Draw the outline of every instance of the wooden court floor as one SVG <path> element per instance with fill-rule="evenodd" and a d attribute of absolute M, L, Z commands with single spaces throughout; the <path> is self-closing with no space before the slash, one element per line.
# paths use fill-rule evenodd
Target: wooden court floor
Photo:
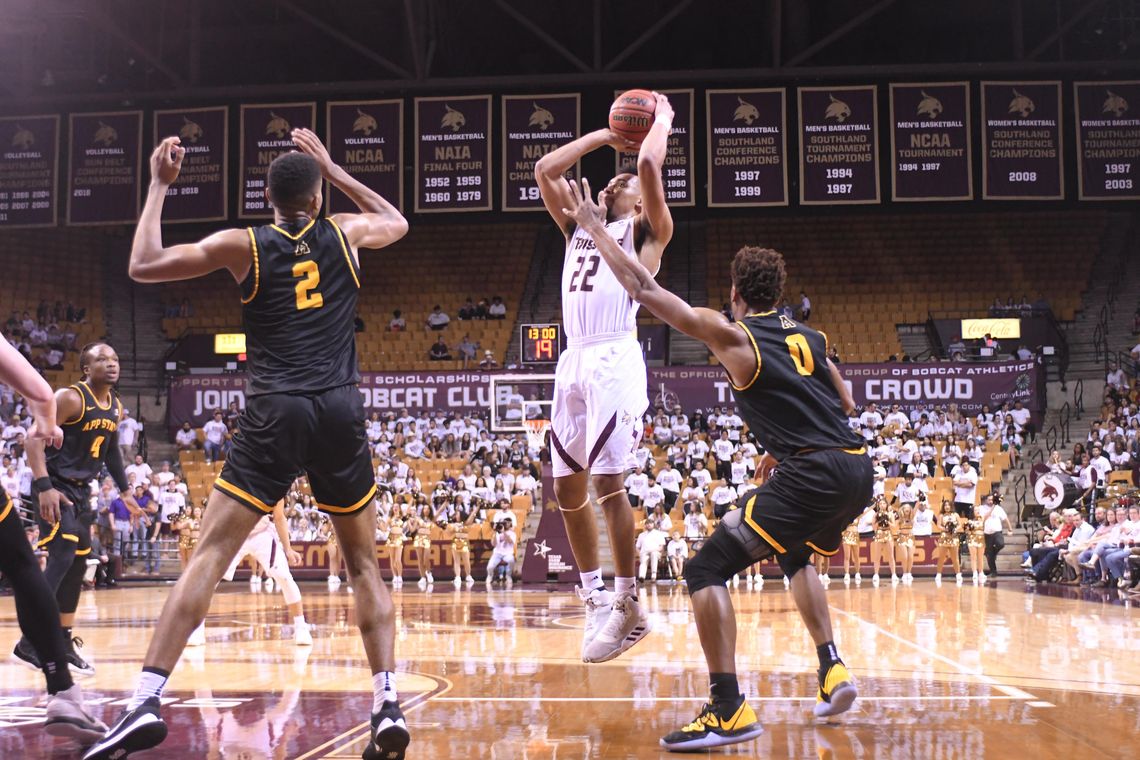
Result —
<path fill-rule="evenodd" d="M 741 683 L 767 730 L 757 741 L 712 753 L 732 757 L 886 759 L 1028 758 L 1038 759 L 1140 758 L 1140 614 L 1114 593 L 1054 596 L 1010 578 L 985 587 L 916 581 L 912 587 L 831 584 L 829 595 L 841 653 L 858 679 L 861 697 L 852 711 L 830 725 L 813 720 L 816 656 L 782 584 L 769 582 L 761 592 L 741 586 L 732 593 L 739 614 Z M 644 592 L 656 630 L 618 661 L 588 666 L 579 661 L 581 607 L 565 589 L 457 590 L 447 583 L 426 594 L 412 585 L 397 593 L 400 689 L 413 737 L 408 758 L 560 759 L 666 757 L 656 739 L 694 717 L 708 690 L 703 661 L 684 588 L 660 585 Z M 371 683 L 353 623 L 352 595 L 315 584 L 301 585 L 316 644 L 310 649 L 294 647 L 280 594 L 251 593 L 243 583 L 224 584 L 208 615 L 208 644 L 185 655 L 170 683 L 165 715 L 172 732 L 164 745 L 138 758 L 358 758 L 367 736 Z M 153 623 L 170 587 L 156 586 L 84 593 L 76 629 L 98 674 L 83 685 L 109 723 L 133 684 Z M 42 677 L 8 661 L 0 665 L 0 758 L 77 758 L 77 748 L 40 733 Z M 11 648 L 18 635 L 11 597 L 0 599 L 0 645 Z"/>

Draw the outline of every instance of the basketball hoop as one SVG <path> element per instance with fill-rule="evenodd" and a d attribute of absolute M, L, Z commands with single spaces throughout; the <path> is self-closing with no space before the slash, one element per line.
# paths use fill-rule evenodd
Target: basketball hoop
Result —
<path fill-rule="evenodd" d="M 546 419 L 527 419 L 522 421 L 530 449 L 542 450 L 545 446 L 546 440 L 546 433 L 550 426 L 550 421 Z"/>

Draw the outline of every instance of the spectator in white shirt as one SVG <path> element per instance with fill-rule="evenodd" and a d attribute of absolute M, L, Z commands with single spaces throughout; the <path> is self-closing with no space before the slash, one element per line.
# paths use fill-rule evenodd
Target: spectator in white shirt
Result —
<path fill-rule="evenodd" d="M 200 448 L 200 444 L 198 440 L 197 434 L 192 428 L 190 422 L 184 422 L 182 427 L 176 433 L 175 440 L 176 446 L 179 451 L 190 451 Z"/>
<path fill-rule="evenodd" d="M 1115 362 L 1109 363 L 1109 372 L 1107 373 L 1106 380 L 1107 385 L 1120 391 L 1126 390 L 1128 386 L 1126 376 L 1122 368 L 1118 367 Z"/>
<path fill-rule="evenodd" d="M 910 422 L 906 414 L 900 410 L 899 405 L 895 404 L 889 414 L 883 420 L 884 426 L 896 426 L 900 431 L 910 427 Z"/>
<path fill-rule="evenodd" d="M 704 460 L 697 460 L 694 464 L 689 476 L 694 479 L 702 489 L 707 489 L 713 479 L 712 475 L 705 467 Z"/>
<path fill-rule="evenodd" d="M 128 409 L 122 409 L 122 418 L 119 423 L 118 428 L 118 442 L 124 461 L 129 461 L 134 451 L 138 434 L 142 431 L 143 425 L 131 416 Z"/>
<path fill-rule="evenodd" d="M 390 320 L 388 328 L 390 332 L 400 332 L 406 330 L 406 321 L 402 316 L 402 311 L 398 309 L 393 311 L 393 318 Z"/>
<path fill-rule="evenodd" d="M 649 474 L 648 479 L 648 483 L 643 500 L 643 504 L 647 512 L 651 512 L 658 507 L 664 508 L 665 496 L 664 491 L 653 476 Z M 663 511 L 666 516 L 668 513 Z"/>
<path fill-rule="evenodd" d="M 873 402 L 868 404 L 866 410 L 859 417 L 863 438 L 868 441 L 872 441 L 884 423 L 882 415 L 878 412 L 876 404 Z"/>
<path fill-rule="evenodd" d="M 715 488 L 712 494 L 712 499 L 714 512 L 714 516 L 719 519 L 724 517 L 732 508 L 735 501 L 738 497 L 736 489 L 724 481 L 720 481 L 719 485 Z"/>
<path fill-rule="evenodd" d="M 671 511 L 680 495 L 680 490 L 682 482 L 682 476 L 674 467 L 671 463 L 667 462 L 660 472 L 658 472 L 656 478 L 657 483 L 664 493 L 664 508 L 667 513 Z"/>
<path fill-rule="evenodd" d="M 223 413 L 219 410 L 214 412 L 213 419 L 203 425 L 203 431 L 205 435 L 205 457 L 208 464 L 220 458 L 223 446 L 228 429 L 222 419 Z"/>
<path fill-rule="evenodd" d="M 716 463 L 716 478 L 723 480 L 730 480 L 731 476 L 731 464 L 735 446 L 729 438 L 729 433 L 727 429 L 722 429 L 719 438 L 713 442 L 713 451 Z"/>
<path fill-rule="evenodd" d="M 647 527 L 637 538 L 635 547 L 638 552 L 640 560 L 639 577 L 642 581 L 646 580 L 647 570 L 648 568 L 651 581 L 656 582 L 659 562 L 666 545 L 666 534 L 662 531 L 649 527 L 650 522 L 648 518 L 645 522 Z"/>
<path fill-rule="evenodd" d="M 442 312 L 440 305 L 436 304 L 426 319 L 426 326 L 431 330 L 439 331 L 445 329 L 450 322 L 450 318 L 446 313 Z"/>
<path fill-rule="evenodd" d="M 1016 401 L 1013 409 L 1009 412 L 1019 429 L 1029 441 L 1036 442 L 1036 432 L 1032 420 L 1031 412 L 1024 408 L 1021 401 Z"/>
<path fill-rule="evenodd" d="M 708 521 L 703 511 L 703 504 L 697 502 L 685 503 L 686 513 L 684 519 L 684 537 L 694 549 L 698 548 L 697 544 L 708 534 Z"/>
<path fill-rule="evenodd" d="M 893 494 L 894 502 L 900 507 L 905 505 L 913 508 L 918 499 L 919 491 L 915 484 L 915 479 L 913 474 L 907 473 L 902 481 L 898 483 Z"/>
<path fill-rule="evenodd" d="M 640 506 L 643 502 L 647 491 L 649 478 L 639 466 L 626 478 L 625 485 L 628 492 L 628 496 L 631 506 L 636 507 Z"/>
<path fill-rule="evenodd" d="M 682 578 L 684 565 L 689 553 L 689 549 L 688 545 L 680 536 L 679 532 L 673 531 L 669 542 L 666 548 L 666 555 L 668 559 L 670 570 L 674 580 L 678 580 Z"/>
<path fill-rule="evenodd" d="M 20 476 L 15 465 L 9 465 L 0 477 L 0 485 L 12 501 L 19 501 L 20 497 Z"/>
<path fill-rule="evenodd" d="M 928 501 L 925 496 L 920 494 L 913 517 L 912 535 L 916 537 L 932 535 L 932 529 L 934 522 L 934 512 L 928 508 Z"/>
<path fill-rule="evenodd" d="M 505 319 L 506 313 L 506 307 L 500 296 L 494 296 L 487 310 L 488 318 L 498 320 Z"/>
<path fill-rule="evenodd" d="M 884 495 L 885 485 L 885 480 L 887 476 L 886 470 L 881 461 L 877 459 L 873 460 L 873 497 Z"/>
<path fill-rule="evenodd" d="M 954 491 L 954 507 L 956 512 L 965 519 L 973 519 L 978 479 L 977 473 L 967 461 L 960 464 L 950 473 Z"/>
<path fill-rule="evenodd" d="M 133 473 L 135 478 L 135 483 L 141 483 L 144 481 L 151 481 L 153 471 L 149 464 L 145 463 L 141 455 L 135 455 L 133 464 L 127 465 L 124 469 L 127 476 L 130 477 Z"/>

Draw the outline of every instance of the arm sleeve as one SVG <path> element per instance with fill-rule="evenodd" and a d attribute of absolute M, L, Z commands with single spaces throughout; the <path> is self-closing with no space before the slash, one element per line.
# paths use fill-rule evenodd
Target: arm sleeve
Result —
<path fill-rule="evenodd" d="M 127 489 L 129 485 L 126 476 L 122 459 L 121 451 L 118 444 L 118 432 L 114 433 L 109 441 L 104 462 L 109 473 L 121 493 L 128 493 Z"/>

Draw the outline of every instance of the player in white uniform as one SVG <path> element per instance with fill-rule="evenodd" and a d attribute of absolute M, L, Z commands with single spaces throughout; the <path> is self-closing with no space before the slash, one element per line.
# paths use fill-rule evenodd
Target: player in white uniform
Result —
<path fill-rule="evenodd" d="M 309 628 L 304 616 L 300 591 L 289 569 L 289 565 L 301 563 L 301 555 L 291 548 L 283 502 L 277 502 L 271 515 L 265 515 L 256 523 L 223 576 L 224 581 L 232 581 L 237 568 L 245 557 L 250 556 L 264 569 L 270 579 L 275 581 L 285 600 L 288 610 L 294 621 L 294 641 L 299 646 L 312 646 L 313 642 Z M 204 621 L 191 635 L 187 646 L 197 646 L 204 643 Z"/>
<path fill-rule="evenodd" d="M 567 239 L 562 285 L 563 328 L 567 337 L 567 349 L 560 357 L 556 371 L 551 432 L 555 492 L 583 583 L 577 592 L 587 608 L 582 654 L 585 662 L 602 662 L 615 658 L 649 633 L 650 621 L 638 602 L 635 573 L 634 520 L 624 485 L 624 475 L 634 464 L 642 433 L 641 418 L 648 406 L 646 368 L 636 336 L 637 303 L 631 300 L 597 251 L 594 239 L 571 221 L 566 212 L 572 200 L 564 174 L 584 155 L 605 146 L 628 150 L 635 146 L 606 128 L 590 133 L 545 155 L 534 167 L 544 205 Z M 654 273 L 674 229 L 661 178 L 674 111 L 664 96 L 655 93 L 657 101 L 654 124 L 638 149 L 637 173 L 620 173 L 599 194 L 598 203 L 606 212 L 606 231 L 629 256 L 635 256 Z M 600 569 L 596 519 L 587 492 L 591 480 L 605 515 L 615 566 L 615 589 L 612 594 L 605 588 Z"/>

